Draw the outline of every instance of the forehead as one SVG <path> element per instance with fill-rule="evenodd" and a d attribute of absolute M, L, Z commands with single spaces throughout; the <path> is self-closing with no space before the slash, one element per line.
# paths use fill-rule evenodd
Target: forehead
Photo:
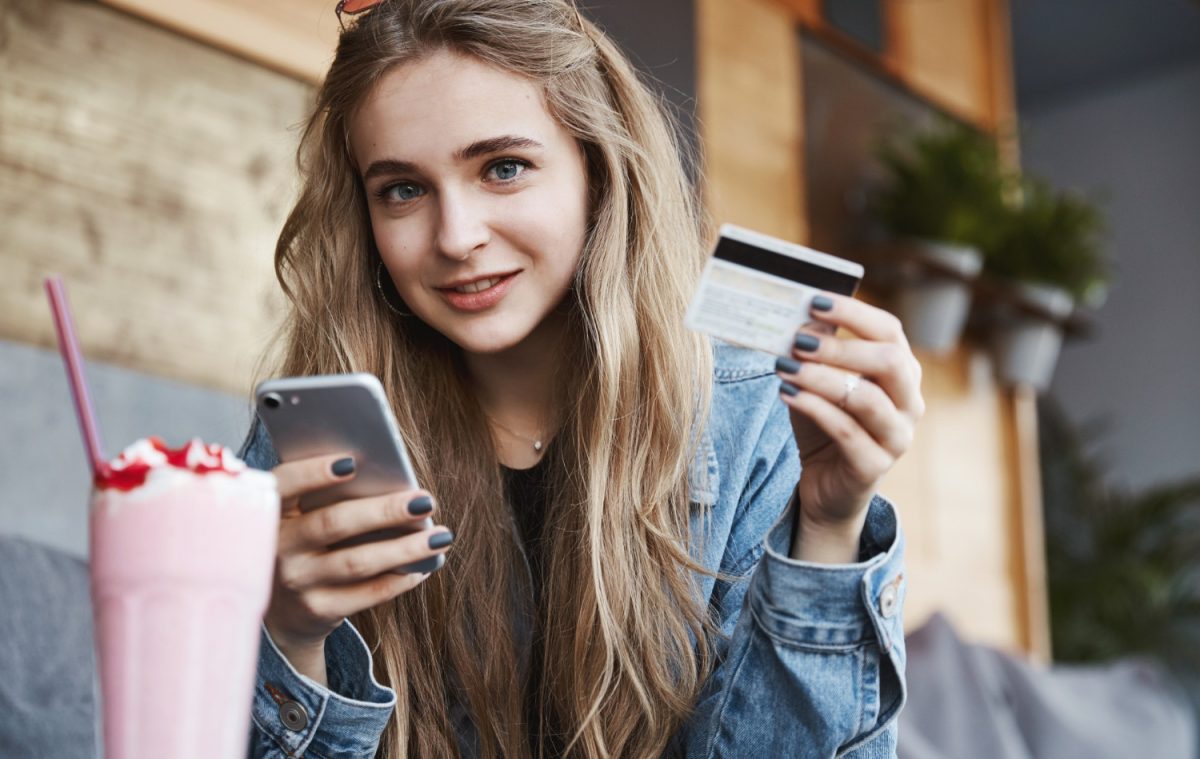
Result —
<path fill-rule="evenodd" d="M 483 139 L 509 134 L 528 137 L 548 146 L 570 139 L 566 132 L 548 112 L 540 85 L 532 80 L 494 67 L 478 59 L 444 50 L 392 69 L 381 78 L 349 121 L 351 146 L 359 167 L 384 157 L 415 162 L 445 159 L 464 146 Z"/>

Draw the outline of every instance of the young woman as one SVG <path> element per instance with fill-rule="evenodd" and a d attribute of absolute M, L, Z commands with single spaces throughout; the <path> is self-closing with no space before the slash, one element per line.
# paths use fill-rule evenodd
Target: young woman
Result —
<path fill-rule="evenodd" d="M 895 752 L 895 718 L 903 699 L 901 538 L 892 505 L 873 495 L 878 481 L 908 446 L 923 408 L 917 364 L 894 317 L 857 301 L 828 295 L 814 301 L 814 319 L 858 335 L 851 341 L 797 324 L 796 352 L 778 359 L 710 342 L 681 324 L 709 240 L 664 112 L 611 41 L 564 0 L 385 0 L 355 18 L 345 31 L 299 148 L 303 188 L 276 247 L 278 277 L 290 299 L 280 375 L 371 371 L 383 381 L 425 490 L 347 501 L 303 515 L 297 497 L 353 475 L 353 459 L 337 456 L 278 464 L 262 428 L 252 430 L 244 455 L 255 467 L 274 467 L 283 501 L 275 591 L 266 619 L 254 708 L 254 756 L 879 757 Z M 415 523 L 431 514 L 441 526 L 392 540 L 331 551 L 329 545 L 381 527 Z M 391 569 L 448 550 L 445 568 L 427 577 L 392 573 Z"/>

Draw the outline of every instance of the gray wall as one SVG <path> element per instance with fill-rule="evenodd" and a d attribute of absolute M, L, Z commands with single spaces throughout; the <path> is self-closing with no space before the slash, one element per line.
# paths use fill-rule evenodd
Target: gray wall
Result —
<path fill-rule="evenodd" d="M 696 29 L 694 0 L 586 0 L 581 3 L 587 16 L 615 40 L 664 96 L 694 150 L 698 147 L 695 131 L 696 91 Z"/>
<path fill-rule="evenodd" d="M 56 352 L 0 340 L 0 427 L 4 434 L 0 449 L 0 532 L 20 535 L 84 557 L 87 550 L 87 501 L 91 482 L 62 362 Z M 249 400 L 102 364 L 89 363 L 87 371 L 108 457 L 142 436 L 157 435 L 173 446 L 195 437 L 237 448 L 245 434 L 252 413 Z"/>
<path fill-rule="evenodd" d="M 1111 225 L 1109 247 L 1118 271 L 1109 299 L 1096 315 L 1097 333 L 1089 340 L 1069 343 L 1063 353 L 1051 392 L 1076 422 L 1102 421 L 1108 423 L 1099 448 L 1111 463 L 1110 483 L 1135 487 L 1200 473 L 1200 62 L 1183 66 L 1161 69 L 1109 87 L 1062 94 L 1023 111 L 1023 166 L 1060 186 L 1078 188 L 1105 196 Z"/>

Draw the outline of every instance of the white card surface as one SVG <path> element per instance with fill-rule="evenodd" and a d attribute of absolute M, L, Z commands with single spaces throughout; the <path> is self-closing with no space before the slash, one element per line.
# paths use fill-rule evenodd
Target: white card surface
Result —
<path fill-rule="evenodd" d="M 685 326 L 728 342 L 777 355 L 789 355 L 797 329 L 810 320 L 810 307 L 813 296 L 824 291 L 853 296 L 864 273 L 862 265 L 732 225 L 724 225 L 713 254 L 706 266 L 685 318 Z"/>

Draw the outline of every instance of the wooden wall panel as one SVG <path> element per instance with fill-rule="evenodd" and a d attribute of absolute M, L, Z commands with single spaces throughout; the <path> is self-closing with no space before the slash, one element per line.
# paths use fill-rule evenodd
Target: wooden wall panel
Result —
<path fill-rule="evenodd" d="M 934 611 L 943 611 L 968 638 L 1013 650 L 1030 650 L 1025 600 L 1022 524 L 1012 517 L 1020 509 L 1016 452 L 1011 446 L 1011 409 L 1007 395 L 996 386 L 986 356 L 963 348 L 943 358 L 918 353 L 925 371 L 922 389 L 929 406 L 912 449 L 886 479 L 882 490 L 899 505 L 908 538 L 909 590 L 905 619 L 910 627 L 919 624 Z"/>
<path fill-rule="evenodd" d="M 790 240 L 806 240 L 808 233 L 801 210 L 804 206 L 802 161 L 803 157 L 801 68 L 793 25 L 788 11 L 771 3 L 739 0 L 697 0 L 698 56 L 697 60 L 699 129 L 705 153 L 706 192 L 710 209 L 717 221 L 736 223 Z"/>
<path fill-rule="evenodd" d="M 96 4 L 0 0 L 7 36 L 0 52 L 0 217 L 5 219 L 0 251 L 7 275 L 0 281 L 0 337 L 52 347 L 53 330 L 40 282 L 49 271 L 65 275 L 87 357 L 245 395 L 253 368 L 274 325 L 280 299 L 272 268 L 274 241 L 293 196 L 295 125 L 302 121 L 312 92 L 308 86 Z"/>

